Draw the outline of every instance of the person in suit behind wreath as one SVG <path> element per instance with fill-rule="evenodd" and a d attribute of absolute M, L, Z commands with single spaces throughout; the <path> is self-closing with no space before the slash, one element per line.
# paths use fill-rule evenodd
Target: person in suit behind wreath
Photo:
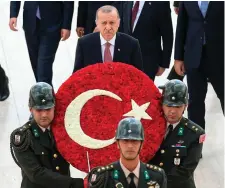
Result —
<path fill-rule="evenodd" d="M 2 101 L 6 100 L 9 96 L 10 92 L 9 91 L 8 81 L 9 82 L 4 70 L 1 66 L 0 64 L 0 101 Z"/>
<path fill-rule="evenodd" d="M 79 178 L 71 178 L 70 176 L 69 165 L 60 154 L 56 147 L 55 139 L 51 131 L 51 123 L 54 117 L 55 98 L 54 94 L 53 89 L 49 84 L 43 82 L 39 82 L 30 88 L 29 107 L 32 114 L 34 118 L 32 121 L 28 121 L 25 125 L 13 131 L 10 138 L 11 154 L 17 165 L 21 168 L 22 174 L 22 179 L 21 188 L 84 188 L 83 179 Z"/>
<path fill-rule="evenodd" d="M 95 22 L 96 16 L 96 11 L 101 7 L 106 5 L 110 5 L 115 6 L 119 11 L 120 16 L 122 13 L 120 10 L 120 4 L 122 4 L 118 1 L 79 1 L 78 4 L 77 22 L 77 26 L 76 30 L 78 37 L 83 37 L 81 36 L 89 34 L 97 30 Z M 119 31 L 120 31 L 121 26 L 121 22 L 120 24 Z"/>
<path fill-rule="evenodd" d="M 38 82 L 46 82 L 52 85 L 53 72 L 52 68 L 56 53 L 60 40 L 64 41 L 69 38 L 74 7 L 74 2 L 70 1 L 48 1 L 44 2 L 40 1 L 25 1 L 24 5 L 23 18 L 23 28 L 25 33 L 25 37 L 27 45 L 32 68 L 37 83 Z M 16 31 L 17 19 L 19 13 L 21 1 L 11 1 L 10 6 L 10 20 L 9 25 L 11 30 Z"/>
<path fill-rule="evenodd" d="M 129 117 L 121 120 L 118 125 L 115 138 L 117 141 L 117 146 L 120 151 L 120 160 L 108 165 L 105 167 L 98 167 L 93 169 L 88 175 L 88 188 L 100 187 L 111 188 L 115 187 L 122 188 L 145 188 L 150 187 L 159 188 L 167 188 L 166 176 L 165 175 L 164 170 L 156 166 L 142 163 L 139 158 L 139 154 L 141 150 L 144 139 L 144 132 L 143 127 L 140 121 L 133 118 Z"/>
<path fill-rule="evenodd" d="M 165 170 L 167 177 L 167 188 L 195 188 L 194 176 L 194 172 L 199 162 L 201 155 L 202 151 L 203 143 L 205 139 L 205 131 L 198 125 L 188 119 L 184 118 L 183 114 L 187 106 L 188 100 L 188 94 L 187 87 L 182 81 L 174 79 L 169 81 L 164 86 L 158 87 L 163 89 L 162 106 L 165 117 L 167 121 L 167 130 L 163 141 L 159 149 L 153 158 L 148 162 L 152 164 L 158 165 Z"/>
<path fill-rule="evenodd" d="M 176 33 L 175 46 L 174 66 L 177 73 L 182 76 L 185 72 L 187 76 L 187 82 L 189 90 L 189 98 L 188 115 L 189 119 L 200 125 L 201 127 L 205 128 L 205 100 L 208 86 L 207 79 L 210 81 L 220 101 L 223 112 L 224 112 L 224 1 L 193 1 L 191 2 L 185 1 L 180 2 Z"/>
<path fill-rule="evenodd" d="M 123 29 L 124 33 L 126 33 L 139 40 L 140 45 L 142 54 L 143 62 L 143 68 L 145 73 L 153 80 L 155 79 L 155 76 L 161 76 L 167 67 L 169 68 L 170 61 L 173 43 L 173 32 L 171 15 L 170 4 L 169 2 L 145 1 L 127 1 L 123 3 Z"/>
<path fill-rule="evenodd" d="M 142 61 L 141 52 L 138 40 L 137 40 L 132 37 L 122 33 L 117 32 L 120 24 L 120 20 L 118 12 L 116 8 L 112 6 L 103 6 L 98 9 L 96 13 L 96 24 L 100 32 L 98 32 L 86 35 L 83 37 L 78 39 L 76 51 L 75 62 L 74 68 L 73 72 L 92 64 L 104 62 L 121 62 L 126 63 L 132 65 L 141 70 L 142 70 Z"/>

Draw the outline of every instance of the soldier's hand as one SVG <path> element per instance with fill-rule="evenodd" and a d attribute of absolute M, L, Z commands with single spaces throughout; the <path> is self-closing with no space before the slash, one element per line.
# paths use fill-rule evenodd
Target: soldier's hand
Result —
<path fill-rule="evenodd" d="M 174 7 L 174 10 L 177 15 L 178 15 L 179 11 L 179 7 Z"/>
<path fill-rule="evenodd" d="M 185 72 L 184 61 L 176 60 L 175 60 L 174 64 L 174 68 L 177 74 L 181 76 L 184 76 Z"/>
<path fill-rule="evenodd" d="M 63 41 L 67 40 L 70 36 L 70 30 L 66 29 L 61 29 L 61 41 Z"/>
<path fill-rule="evenodd" d="M 72 178 L 71 187 L 69 188 L 84 188 L 84 182 L 82 178 Z"/>
<path fill-rule="evenodd" d="M 10 29 L 13 31 L 18 31 L 17 27 L 16 29 L 17 25 L 17 18 L 13 17 L 15 18 L 10 18 L 9 25 Z"/>
<path fill-rule="evenodd" d="M 156 76 L 160 76 L 164 73 L 165 69 L 166 68 L 160 67 L 159 66 L 157 74 L 156 75 Z"/>
<path fill-rule="evenodd" d="M 78 37 L 82 37 L 84 34 L 84 27 L 77 27 L 76 32 L 78 36 Z"/>

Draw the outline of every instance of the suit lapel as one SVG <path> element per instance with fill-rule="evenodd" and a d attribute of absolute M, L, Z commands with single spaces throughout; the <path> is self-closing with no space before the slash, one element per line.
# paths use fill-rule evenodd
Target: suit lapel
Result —
<path fill-rule="evenodd" d="M 100 33 L 98 31 L 95 36 L 94 41 L 92 43 L 93 47 L 92 45 L 92 49 L 95 49 L 90 51 L 95 54 L 93 54 L 93 57 L 96 57 L 94 58 L 92 58 L 96 60 L 97 61 L 92 63 L 99 63 L 103 62 L 102 54 L 101 45 Z M 104 52 L 103 53 L 104 55 Z"/>
<path fill-rule="evenodd" d="M 142 18 L 145 18 L 147 12 L 148 13 L 149 13 L 151 6 L 151 2 L 149 2 L 145 1 L 144 4 L 144 6 L 143 7 L 140 15 L 137 22 L 133 32 L 131 33 L 134 33 L 136 29 L 141 22 Z"/>
<path fill-rule="evenodd" d="M 212 3 L 214 2 L 210 1 L 209 2 L 208 7 L 205 18 L 205 20 L 208 16 L 212 7 Z"/>
<path fill-rule="evenodd" d="M 201 11 L 199 6 L 198 1 L 194 1 L 193 3 L 192 1 L 194 9 L 196 10 L 202 19 L 204 19 L 204 18 Z"/>
<path fill-rule="evenodd" d="M 121 48 L 120 50 L 121 46 L 121 42 L 120 37 L 121 37 L 119 33 L 118 34 L 117 32 L 116 37 L 115 43 L 114 50 L 113 62 L 116 62 L 121 61 L 122 57 L 121 59 Z"/>

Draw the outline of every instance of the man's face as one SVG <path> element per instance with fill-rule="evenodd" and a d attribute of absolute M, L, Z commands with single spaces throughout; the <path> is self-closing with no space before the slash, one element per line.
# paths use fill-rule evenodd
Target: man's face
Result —
<path fill-rule="evenodd" d="M 118 150 L 119 148 L 121 153 L 121 158 L 125 158 L 127 160 L 132 160 L 136 159 L 136 157 L 140 154 L 138 153 L 142 143 L 141 141 L 133 140 L 121 140 L 117 141 Z"/>
<path fill-rule="evenodd" d="M 178 107 L 170 107 L 166 105 L 161 106 L 163 107 L 164 114 L 167 120 L 167 122 L 169 122 L 171 124 L 178 123 L 176 122 L 180 121 L 181 117 L 182 117 L 184 110 L 185 112 L 186 106 L 187 105 L 183 105 Z"/>
<path fill-rule="evenodd" d="M 53 108 L 42 110 L 40 110 L 32 108 L 30 110 L 33 115 L 33 116 L 35 120 L 38 125 L 44 128 L 47 128 L 51 123 L 54 117 L 54 106 Z"/>
<path fill-rule="evenodd" d="M 108 13 L 105 13 L 100 10 L 97 17 L 96 24 L 101 34 L 106 41 L 107 41 L 111 40 L 116 33 L 119 27 L 120 23 L 120 19 L 118 17 L 116 10 L 114 10 Z"/>

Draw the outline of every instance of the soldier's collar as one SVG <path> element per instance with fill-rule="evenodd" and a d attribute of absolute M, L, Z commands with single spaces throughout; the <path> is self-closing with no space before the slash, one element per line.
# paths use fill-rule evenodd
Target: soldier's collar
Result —
<path fill-rule="evenodd" d="M 41 127 L 41 126 L 37 124 L 42 131 L 45 132 L 46 129 L 50 130 L 50 124 L 47 128 Z"/>
<path fill-rule="evenodd" d="M 124 173 L 126 178 L 128 177 L 130 173 L 134 173 L 137 178 L 139 178 L 140 174 L 140 161 L 139 161 L 137 166 L 136 167 L 133 171 L 134 172 L 130 172 L 122 163 L 120 158 L 120 164 L 122 169 Z"/>
<path fill-rule="evenodd" d="M 173 131 L 176 127 L 180 122 L 181 121 L 179 121 L 176 123 L 172 124 L 173 126 Z M 168 129 L 169 125 L 171 125 L 168 121 L 167 123 L 167 127 Z"/>

